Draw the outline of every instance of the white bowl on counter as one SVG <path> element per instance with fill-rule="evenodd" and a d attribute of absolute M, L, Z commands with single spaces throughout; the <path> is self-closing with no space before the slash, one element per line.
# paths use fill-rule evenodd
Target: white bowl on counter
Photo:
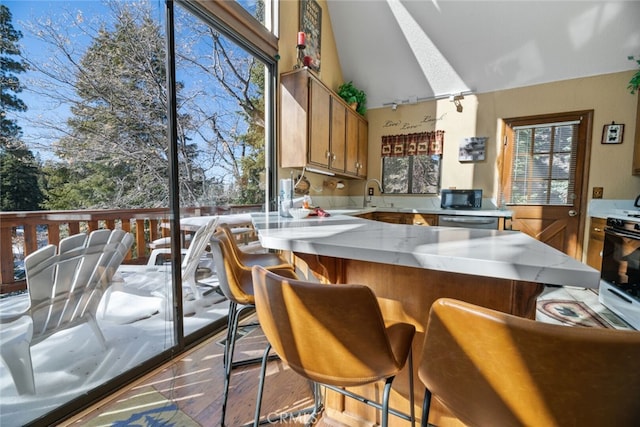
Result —
<path fill-rule="evenodd" d="M 290 208 L 289 210 L 289 214 L 295 219 L 302 219 L 308 217 L 309 215 L 312 211 L 311 209 L 301 208 Z"/>

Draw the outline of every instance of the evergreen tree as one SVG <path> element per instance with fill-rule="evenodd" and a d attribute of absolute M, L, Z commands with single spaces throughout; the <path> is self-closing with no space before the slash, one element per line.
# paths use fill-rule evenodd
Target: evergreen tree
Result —
<path fill-rule="evenodd" d="M 38 180 L 40 173 L 40 169 L 37 162 L 30 150 L 23 148 L 13 148 L 2 150 L 0 154 L 0 211 L 30 211 L 39 210 L 43 199 L 43 195 Z"/>
<path fill-rule="evenodd" d="M 18 42 L 22 37 L 22 33 L 14 29 L 12 22 L 12 15 L 8 8 L 4 5 L 0 4 L 0 104 L 3 108 L 0 111 L 0 148 L 6 148 L 14 144 L 20 133 L 20 127 L 16 124 L 14 120 L 9 119 L 6 114 L 8 110 L 17 111 L 26 111 L 27 108 L 24 102 L 15 95 L 23 89 L 16 74 L 25 72 L 26 68 L 23 62 L 15 60 L 13 57 L 19 57 L 20 53 Z"/>
<path fill-rule="evenodd" d="M 23 90 L 16 74 L 26 72 L 26 66 L 13 58 L 21 54 L 18 43 L 22 35 L 21 31 L 16 31 L 12 24 L 12 15 L 6 6 L 0 4 L 0 98 L 2 109 L 0 113 L 0 211 L 26 211 L 39 210 L 43 197 L 38 180 L 40 173 L 38 164 L 32 153 L 20 140 L 21 129 L 14 120 L 7 118 L 7 111 L 26 111 L 28 106 L 16 95 Z"/>

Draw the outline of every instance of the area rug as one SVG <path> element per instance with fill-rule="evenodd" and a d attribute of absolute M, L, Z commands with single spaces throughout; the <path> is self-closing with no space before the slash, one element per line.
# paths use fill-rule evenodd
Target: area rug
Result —
<path fill-rule="evenodd" d="M 176 403 L 168 399 L 151 387 L 146 387 L 136 391 L 135 396 L 124 397 L 111 404 L 107 405 L 97 417 L 84 423 L 83 426 L 100 427 L 106 426 L 115 427 L 200 427 L 200 425 L 181 411 Z"/>
<path fill-rule="evenodd" d="M 612 326 L 583 302 L 572 300 L 559 300 L 554 299 L 538 301 L 537 309 L 545 315 L 550 317 L 563 324 L 571 326 L 598 327 L 601 328 L 613 328 Z"/>

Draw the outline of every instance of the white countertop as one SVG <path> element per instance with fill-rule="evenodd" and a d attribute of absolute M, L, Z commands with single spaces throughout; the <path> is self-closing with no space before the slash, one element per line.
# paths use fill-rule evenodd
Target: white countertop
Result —
<path fill-rule="evenodd" d="M 588 215 L 591 217 L 603 218 L 614 217 L 612 218 L 628 219 L 630 215 L 640 216 L 640 207 L 634 206 L 634 200 L 606 199 L 595 199 L 590 201 L 588 209 Z"/>
<path fill-rule="evenodd" d="M 373 196 L 370 204 L 366 207 L 360 207 L 362 204 L 362 198 L 328 197 L 318 197 L 314 196 L 312 200 L 314 206 L 319 206 L 326 210 L 332 210 L 354 212 L 358 214 L 370 212 L 390 212 L 447 215 L 472 216 L 502 217 L 511 218 L 513 213 L 506 209 L 500 209 L 489 199 L 483 199 L 481 209 L 444 209 L 440 207 L 440 199 L 436 197 L 410 198 L 387 195 L 382 196 Z"/>
<path fill-rule="evenodd" d="M 598 288 L 600 272 L 521 232 L 443 227 L 430 227 L 384 223 L 345 215 L 359 210 L 329 210 L 330 217 L 310 217 L 299 220 L 281 217 L 276 213 L 255 213 L 251 215 L 262 245 L 267 248 L 373 262 L 399 265 L 474 275 L 558 285 L 568 285 L 589 288 Z"/>
<path fill-rule="evenodd" d="M 353 208 L 335 209 L 338 211 L 344 211 L 355 214 L 360 214 L 370 212 L 384 212 L 407 213 L 429 214 L 444 215 L 467 216 L 498 217 L 503 217 L 512 218 L 512 212 L 507 210 L 493 209 L 454 209 L 432 208 L 408 207 L 401 207 L 373 206 L 375 207 L 359 208 Z"/>

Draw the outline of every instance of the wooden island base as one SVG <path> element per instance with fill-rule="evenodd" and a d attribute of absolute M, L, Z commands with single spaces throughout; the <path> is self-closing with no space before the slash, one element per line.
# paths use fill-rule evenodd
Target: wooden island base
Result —
<path fill-rule="evenodd" d="M 415 414 L 420 419 L 424 387 L 417 377 L 417 368 L 421 359 L 425 328 L 430 307 L 435 300 L 442 297 L 454 298 L 531 319 L 535 318 L 536 300 L 544 288 L 544 284 L 454 273 L 394 265 L 297 253 L 292 258 L 297 268 L 309 277 L 313 277 L 325 283 L 339 283 L 362 284 L 369 286 L 380 299 L 383 315 L 388 319 L 409 322 L 416 326 L 417 332 L 413 345 L 414 368 Z M 373 426 L 380 422 L 378 410 L 334 392 L 327 392 L 326 400 L 327 416 L 350 426 Z M 395 378 L 391 400 L 391 407 L 409 413 L 409 382 L 406 368 Z M 431 410 L 429 422 L 439 427 L 464 425 L 434 399 Z M 374 400 L 380 401 L 383 383 L 356 388 L 352 390 Z M 390 424 L 394 426 L 410 426 L 409 422 L 390 415 Z"/>

